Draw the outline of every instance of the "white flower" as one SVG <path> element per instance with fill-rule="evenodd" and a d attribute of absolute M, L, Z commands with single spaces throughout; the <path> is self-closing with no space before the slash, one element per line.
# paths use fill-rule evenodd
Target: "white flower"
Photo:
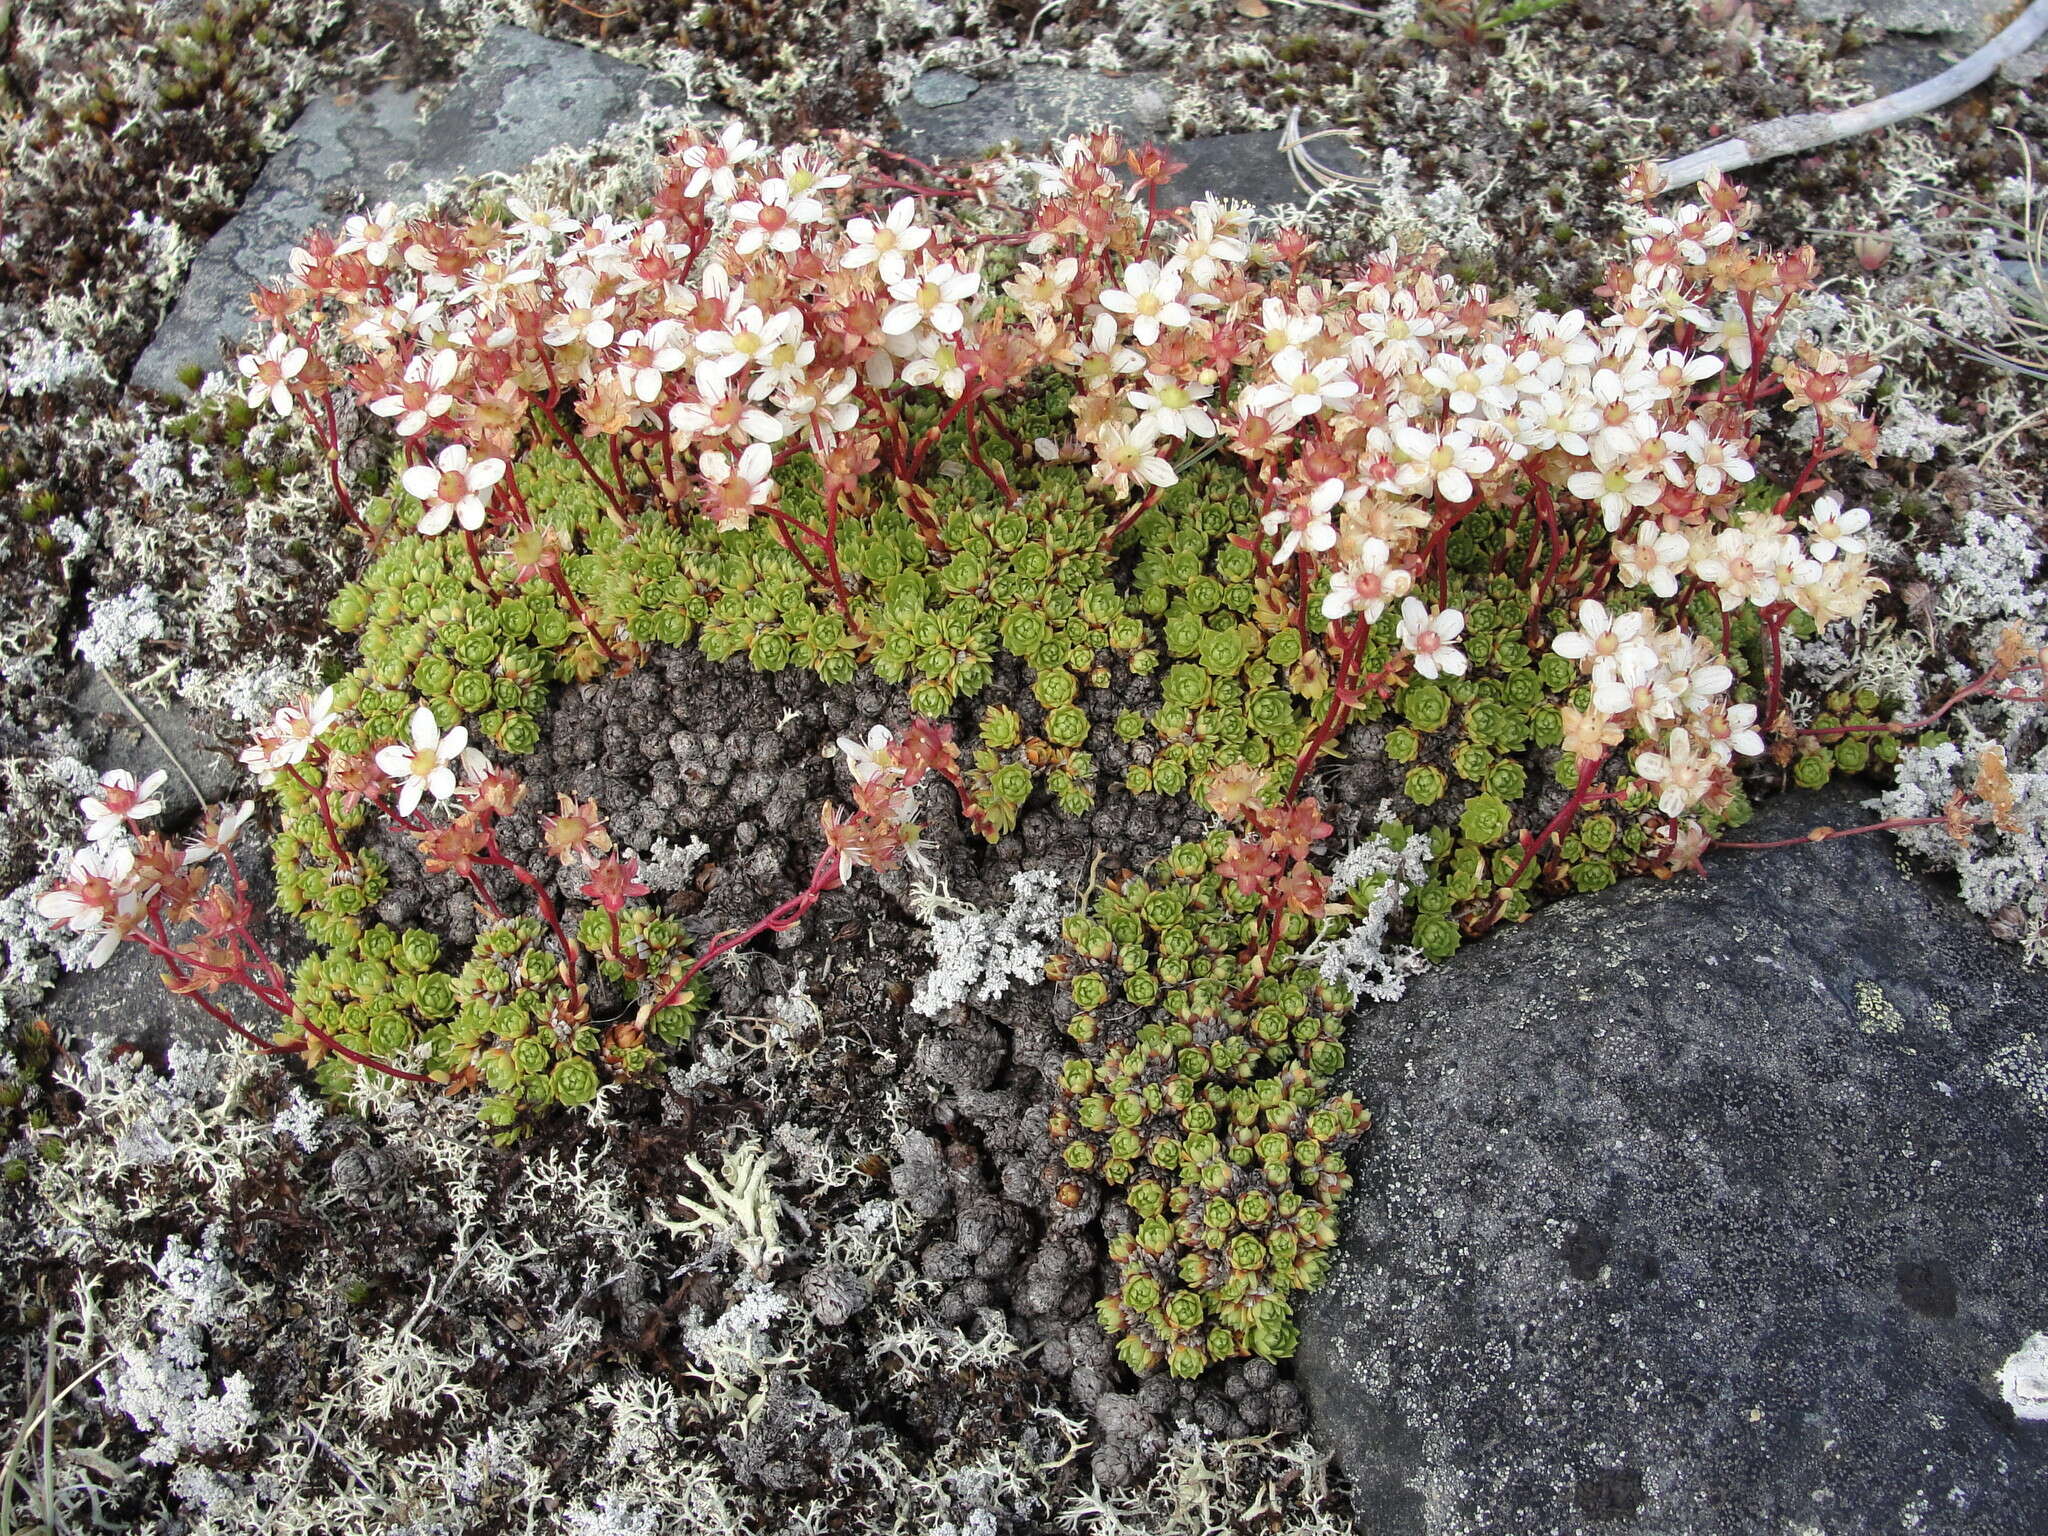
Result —
<path fill-rule="evenodd" d="M 1176 264 L 1141 261 L 1126 268 L 1121 279 L 1121 288 L 1104 288 L 1097 298 L 1104 309 L 1125 317 L 1133 335 L 1142 346 L 1156 343 L 1162 328 L 1183 328 L 1192 321 L 1192 311 L 1178 299 L 1183 287 L 1182 273 Z"/>
<path fill-rule="evenodd" d="M 1570 475 L 1565 486 L 1572 496 L 1597 505 L 1601 511 L 1604 525 L 1609 532 L 1616 532 L 1633 509 L 1652 504 L 1661 498 L 1663 491 L 1657 481 L 1641 474 L 1631 462 L 1614 460 L 1602 468 L 1578 471 Z"/>
<path fill-rule="evenodd" d="M 450 764 L 461 756 L 467 744 L 467 730 L 461 724 L 442 734 L 431 709 L 423 704 L 413 712 L 409 725 L 411 748 L 395 743 L 378 750 L 374 760 L 380 770 L 401 785 L 396 811 L 400 817 L 410 817 L 424 795 L 430 793 L 437 802 L 446 800 L 456 791 L 456 774 Z"/>
<path fill-rule="evenodd" d="M 253 409 L 258 409 L 267 402 L 278 416 L 291 414 L 292 400 L 289 382 L 301 373 L 310 359 L 307 349 L 294 343 L 286 334 L 274 334 L 261 354 L 244 354 L 239 361 L 239 370 L 248 381 L 245 392 L 246 403 Z"/>
<path fill-rule="evenodd" d="M 731 212 L 733 226 L 737 233 L 733 251 L 744 257 L 765 248 L 784 254 L 795 253 L 802 245 L 804 226 L 822 221 L 826 215 L 825 205 L 816 198 L 797 194 L 783 177 L 773 177 L 761 182 L 756 199 L 734 202 Z"/>
<path fill-rule="evenodd" d="M 1214 435 L 1216 430 L 1213 418 L 1201 403 L 1212 394 L 1214 386 L 1206 383 L 1186 384 L 1162 375 L 1147 373 L 1148 390 L 1130 392 L 1126 399 L 1141 412 L 1140 419 L 1149 422 L 1160 435 L 1177 437 Z"/>
<path fill-rule="evenodd" d="M 336 247 L 336 255 L 361 254 L 369 265 L 380 268 L 390 265 L 395 238 L 402 229 L 397 217 L 397 205 L 388 201 L 376 206 L 369 214 L 351 216 L 344 223 L 344 238 Z"/>
<path fill-rule="evenodd" d="M 73 853 L 65 881 L 36 897 L 37 912 L 47 921 L 81 935 L 105 931 L 86 961 L 92 969 L 102 965 L 133 926 L 141 910 L 142 895 L 134 889 L 135 856 L 131 846 L 94 844 Z"/>
<path fill-rule="evenodd" d="M 1701 419 L 1696 417 L 1688 422 L 1684 431 L 1664 433 L 1664 442 L 1675 452 L 1681 452 L 1695 463 L 1694 484 L 1702 495 L 1717 496 L 1729 482 L 1746 483 L 1754 478 L 1755 469 L 1727 440 L 1714 434 Z M 1674 483 L 1682 483 L 1678 465 L 1674 460 L 1666 469 Z"/>
<path fill-rule="evenodd" d="M 1275 565 L 1284 565 L 1301 547 L 1318 554 L 1334 546 L 1338 535 L 1328 515 L 1343 497 L 1346 488 L 1343 479 L 1331 478 L 1316 487 L 1307 499 L 1291 498 L 1287 504 L 1277 507 L 1261 521 L 1267 535 L 1278 534 L 1284 527 L 1286 535 L 1271 557 Z"/>
<path fill-rule="evenodd" d="M 116 768 L 102 775 L 95 793 L 79 801 L 80 812 L 87 824 L 87 838 L 94 843 L 110 842 L 121 836 L 128 825 L 159 814 L 163 808 L 162 801 L 154 797 L 168 776 L 161 770 L 151 773 L 138 785 L 132 774 Z"/>
<path fill-rule="evenodd" d="M 182 862 L 187 866 L 206 862 L 216 853 L 230 848 L 254 813 L 254 801 L 247 800 L 224 812 L 217 811 L 210 813 L 199 834 L 187 847 Z"/>
<path fill-rule="evenodd" d="M 736 463 L 720 450 L 708 450 L 699 457 L 699 470 L 708 487 L 704 510 L 721 530 L 745 529 L 750 523 L 753 510 L 768 503 L 778 492 L 772 477 L 773 455 L 767 443 L 755 442 L 745 449 Z"/>
<path fill-rule="evenodd" d="M 885 219 L 879 222 L 864 218 L 852 219 L 847 226 L 847 234 L 853 243 L 840 258 L 842 268 L 854 269 L 873 264 L 884 284 L 893 284 L 905 278 L 908 255 L 923 247 L 931 237 L 931 230 L 915 223 L 916 201 L 907 195 L 893 205 Z"/>
<path fill-rule="evenodd" d="M 837 737 L 837 748 L 847 759 L 852 776 L 856 782 L 864 784 L 897 772 L 895 765 L 887 760 L 887 753 L 894 739 L 888 726 L 878 724 L 871 727 L 864 743 L 845 736 Z"/>
<path fill-rule="evenodd" d="M 487 515 L 486 494 L 503 478 L 507 467 L 504 459 L 494 458 L 471 462 L 466 445 L 455 443 L 444 448 L 433 465 L 413 465 L 400 477 L 403 488 L 421 502 L 423 510 L 416 529 L 423 535 L 438 535 L 454 521 L 470 532 L 482 528 Z"/>
<path fill-rule="evenodd" d="M 1636 530 L 1634 538 L 1619 544 L 1615 550 L 1619 574 L 1624 584 L 1630 587 L 1647 585 L 1655 595 L 1667 599 L 1675 596 L 1678 589 L 1678 575 L 1685 567 L 1691 545 L 1682 534 L 1665 531 L 1647 523 Z"/>
<path fill-rule="evenodd" d="M 1640 610 L 1611 618 L 1603 603 L 1588 598 L 1580 603 L 1578 612 L 1579 630 L 1563 632 L 1552 640 L 1552 649 L 1559 655 L 1578 662 L 1588 671 L 1600 658 L 1617 656 L 1625 647 L 1641 642 L 1646 617 Z"/>
<path fill-rule="evenodd" d="M 1284 430 L 1358 394 L 1358 385 L 1349 375 L 1344 357 L 1328 358 L 1310 367 L 1305 354 L 1297 347 L 1288 347 L 1274 356 L 1272 363 L 1275 381 L 1247 392 L 1243 398 L 1252 410 L 1270 415 L 1276 427 Z"/>
<path fill-rule="evenodd" d="M 1402 646 L 1414 655 L 1416 674 L 1432 680 L 1442 674 L 1462 677 L 1467 669 L 1467 658 L 1455 644 L 1465 628 L 1465 618 L 1461 611 L 1450 607 L 1433 616 L 1418 598 L 1410 596 L 1403 599 L 1398 633 Z"/>
<path fill-rule="evenodd" d="M 957 271 L 949 262 L 942 262 L 919 275 L 907 276 L 889 285 L 890 296 L 897 301 L 882 317 L 882 330 L 889 336 L 902 336 L 922 324 L 941 335 L 957 334 L 966 322 L 961 305 L 975 294 L 981 282 L 980 270 Z"/>
<path fill-rule="evenodd" d="M 646 330 L 630 329 L 618 337 L 618 344 L 623 354 L 617 370 L 628 394 L 645 404 L 651 404 L 661 395 L 668 374 L 680 369 L 687 357 L 679 342 L 682 337 L 682 326 L 675 320 L 661 320 Z"/>
<path fill-rule="evenodd" d="M 1839 554 L 1861 554 L 1867 551 L 1867 540 L 1864 536 L 1870 525 L 1871 517 L 1867 509 L 1855 508 L 1844 510 L 1839 498 L 1831 493 L 1818 498 L 1802 523 L 1812 536 L 1807 549 L 1812 558 L 1824 563 L 1831 561 Z"/>
<path fill-rule="evenodd" d="M 1659 790 L 1657 806 L 1666 816 L 1680 817 L 1702 798 L 1710 784 L 1713 759 L 1695 753 L 1691 736 L 1684 727 L 1672 729 L 1663 753 L 1652 750 L 1640 751 L 1635 760 L 1636 772 Z"/>
<path fill-rule="evenodd" d="M 1158 433 L 1147 424 L 1141 422 L 1128 427 L 1118 423 L 1108 423 L 1098 430 L 1092 441 L 1096 456 L 1094 470 L 1097 478 L 1123 492 L 1131 491 L 1134 480 L 1158 489 L 1168 488 L 1177 483 L 1177 476 L 1170 463 L 1155 451 Z"/>
<path fill-rule="evenodd" d="M 1347 617 L 1354 612 L 1363 612 L 1367 623 L 1377 623 L 1390 600 L 1406 595 L 1412 584 L 1412 575 L 1404 568 L 1388 569 L 1391 552 L 1389 545 L 1379 537 L 1367 537 L 1361 544 L 1357 559 L 1334 573 L 1321 606 L 1322 616 L 1333 621 Z"/>
<path fill-rule="evenodd" d="M 1456 427 L 1431 433 L 1408 423 L 1395 428 L 1392 434 L 1394 445 L 1407 459 L 1395 469 L 1396 483 L 1405 491 L 1420 496 L 1433 492 L 1451 503 L 1471 501 L 1476 491 L 1471 476 L 1485 473 L 1494 467 L 1495 455 L 1488 447 L 1474 443 L 1469 433 Z"/>
<path fill-rule="evenodd" d="M 515 220 L 508 231 L 514 236 L 545 245 L 550 244 L 558 236 L 574 235 L 582 227 L 580 222 L 558 209 L 534 204 L 516 195 L 506 197 L 506 207 Z"/>

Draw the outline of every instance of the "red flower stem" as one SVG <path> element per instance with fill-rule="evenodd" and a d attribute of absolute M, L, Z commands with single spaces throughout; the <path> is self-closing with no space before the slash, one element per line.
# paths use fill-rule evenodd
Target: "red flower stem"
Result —
<path fill-rule="evenodd" d="M 484 826 L 487 861 L 491 866 L 507 870 L 533 894 L 540 916 L 561 947 L 568 972 L 567 982 L 572 1013 L 581 1007 L 580 969 L 581 951 L 563 929 L 556 906 L 541 881 L 523 865 L 506 857 L 499 848 L 495 827 L 487 821 Z"/>
<path fill-rule="evenodd" d="M 339 465 L 340 457 L 338 423 L 331 393 L 321 396 L 326 428 L 323 436 L 316 427 L 316 436 L 321 436 L 331 486 L 339 504 L 346 515 L 366 536 L 374 547 L 378 540 L 378 535 L 359 514 L 340 476 Z"/>
<path fill-rule="evenodd" d="M 1485 920 L 1484 928 L 1489 929 L 1496 924 L 1533 861 L 1539 856 L 1545 844 L 1554 836 L 1561 835 L 1586 805 L 1601 797 L 1593 794 L 1592 787 L 1609 754 L 1604 749 L 1599 758 L 1581 761 L 1576 785 L 1570 797 L 1536 838 L 1525 841 L 1523 857 Z"/>
<path fill-rule="evenodd" d="M 286 771 L 313 799 L 325 829 L 330 848 L 343 868 L 352 869 L 354 865 L 353 857 L 342 844 L 337 826 L 331 814 L 328 795 L 324 783 L 317 786 L 303 776 L 296 764 L 285 764 Z"/>
<path fill-rule="evenodd" d="M 538 404 L 537 413 L 590 481 L 595 485 L 608 502 L 611 515 L 621 529 L 627 528 L 626 508 L 621 492 L 613 487 L 592 465 L 546 404 Z M 551 387 L 559 388 L 553 384 L 551 363 L 549 369 Z"/>
<path fill-rule="evenodd" d="M 1804 836 L 1763 842 L 1716 840 L 1712 847 L 1761 851 L 1779 849 L 1816 843 L 1873 832 L 1945 824 L 1947 819 L 1943 817 L 1894 818 L 1847 829 L 1817 827 Z"/>
<path fill-rule="evenodd" d="M 1331 691 L 1331 701 L 1323 720 L 1304 747 L 1298 759 L 1287 793 L 1289 802 L 1296 798 L 1309 771 L 1328 743 L 1342 727 L 1351 707 L 1346 701 L 1346 693 L 1351 692 L 1359 657 L 1371 628 L 1361 614 L 1350 619 L 1350 632 L 1346 637 Z"/>
<path fill-rule="evenodd" d="M 741 947 L 762 933 L 783 931 L 801 919 L 825 892 L 840 885 L 837 854 L 828 848 L 815 867 L 810 886 L 777 907 L 746 930 L 728 934 L 716 940 L 652 1006 L 643 1009 L 643 1016 L 649 1018 L 673 1005 L 703 968 L 717 958 Z"/>

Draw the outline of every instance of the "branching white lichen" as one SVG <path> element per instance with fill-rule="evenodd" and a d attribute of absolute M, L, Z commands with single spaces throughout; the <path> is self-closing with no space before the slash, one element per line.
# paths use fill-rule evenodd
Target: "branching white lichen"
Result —
<path fill-rule="evenodd" d="M 932 886 L 921 888 L 936 965 L 919 983 L 910 1005 L 918 1014 L 932 1018 L 964 1003 L 996 1001 L 1015 983 L 1041 979 L 1049 945 L 1057 938 L 1063 914 L 1057 873 L 1026 869 L 1011 876 L 1012 901 L 1001 913 L 989 913 L 952 901 Z M 956 914 L 950 917 L 936 915 L 949 905 Z"/>
<path fill-rule="evenodd" d="M 1428 880 L 1430 861 L 1427 839 L 1412 837 L 1398 850 L 1384 833 L 1375 833 L 1341 858 L 1330 873 L 1331 900 L 1347 898 L 1352 914 L 1348 921 L 1327 923 L 1324 931 L 1304 953 L 1303 962 L 1314 967 L 1326 983 L 1345 988 L 1354 999 L 1389 1003 L 1403 997 L 1408 979 L 1427 968 L 1425 957 L 1410 945 L 1387 946 L 1387 926 L 1410 892 Z"/>

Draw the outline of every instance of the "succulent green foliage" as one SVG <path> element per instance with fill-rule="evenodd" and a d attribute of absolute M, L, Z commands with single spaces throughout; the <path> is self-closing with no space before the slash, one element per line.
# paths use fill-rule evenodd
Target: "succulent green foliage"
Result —
<path fill-rule="evenodd" d="M 1349 998 L 1283 966 L 1255 978 L 1242 955 L 1257 938 L 1256 901 L 1213 869 L 1227 836 L 1219 831 L 1204 842 L 1181 844 L 1142 878 L 1112 882 L 1064 928 L 1072 954 L 1069 1031 L 1080 1051 L 1066 1063 L 1048 1127 L 1065 1176 L 1055 1198 L 1071 1206 L 1086 1200 L 1082 1179 L 1099 1179 L 1129 1206 L 1133 1227 L 1109 1245 L 1121 1282 L 1098 1308 L 1124 1362 L 1142 1373 L 1163 1363 L 1177 1376 L 1192 1377 L 1214 1362 L 1256 1354 L 1273 1360 L 1291 1355 L 1297 1342 L 1290 1296 L 1322 1279 L 1336 1235 L 1335 1206 L 1350 1183 L 1341 1146 L 1370 1122 L 1357 1100 L 1328 1090 L 1345 1057 L 1340 1039 Z"/>

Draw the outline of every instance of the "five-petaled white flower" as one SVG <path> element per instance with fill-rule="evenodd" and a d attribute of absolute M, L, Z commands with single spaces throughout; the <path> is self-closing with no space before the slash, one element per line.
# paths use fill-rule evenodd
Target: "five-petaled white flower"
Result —
<path fill-rule="evenodd" d="M 443 532 L 453 520 L 469 532 L 481 528 L 486 520 L 488 492 L 500 482 L 506 472 L 506 462 L 498 457 L 471 462 L 467 447 L 457 442 L 444 448 L 433 465 L 413 465 L 400 477 L 403 488 L 421 502 L 423 510 L 417 524 L 418 533 L 430 536 Z"/>
<path fill-rule="evenodd" d="M 840 258 L 842 268 L 854 269 L 873 264 L 884 284 L 893 284 L 905 278 L 908 255 L 923 247 L 931 236 L 931 230 L 915 223 L 916 203 L 914 198 L 907 196 L 897 201 L 882 221 L 856 217 L 847 224 L 847 234 L 853 243 Z"/>
<path fill-rule="evenodd" d="M 410 817 L 424 795 L 431 794 L 438 803 L 453 795 L 458 784 L 452 763 L 462 755 L 468 740 L 466 728 L 459 724 L 443 734 L 430 707 L 422 705 L 414 710 L 409 723 L 410 747 L 395 742 L 380 749 L 374 758 L 378 769 L 401 785 L 395 811 L 401 817 Z"/>
<path fill-rule="evenodd" d="M 1872 520 L 1867 508 L 1844 509 L 1838 496 L 1827 494 L 1817 498 L 1810 512 L 1802 521 L 1812 536 L 1807 548 L 1810 557 L 1824 563 L 1835 559 L 1838 554 L 1861 554 L 1867 550 L 1866 534 Z"/>
<path fill-rule="evenodd" d="M 1395 469 L 1396 483 L 1415 496 L 1435 493 L 1448 503 L 1464 503 L 1476 495 L 1472 477 L 1493 469 L 1496 459 L 1492 450 L 1473 441 L 1471 434 L 1457 427 L 1433 432 L 1405 423 L 1393 430 L 1393 443 L 1406 460 Z"/>
<path fill-rule="evenodd" d="M 244 354 L 239 361 L 239 369 L 247 381 L 245 398 L 252 410 L 268 403 L 278 416 L 290 415 L 292 407 L 291 381 L 303 371 L 310 357 L 306 348 L 295 343 L 285 333 L 274 334 L 261 354 Z"/>
<path fill-rule="evenodd" d="M 741 453 L 736 463 L 725 452 L 714 449 L 701 453 L 698 469 L 706 484 L 705 511 L 722 531 L 742 530 L 749 526 L 754 510 L 770 502 L 778 492 L 772 476 L 773 453 L 766 443 L 754 442 Z"/>
<path fill-rule="evenodd" d="M 858 783 L 868 783 L 897 771 L 894 763 L 888 760 L 888 751 L 893 742 L 893 735 L 887 726 L 878 724 L 871 727 L 864 742 L 845 736 L 837 737 L 837 747 L 847 760 L 853 779 Z"/>
<path fill-rule="evenodd" d="M 896 303 L 883 315 L 881 325 L 885 335 L 902 336 L 923 324 L 942 336 L 958 333 L 966 322 L 961 305 L 976 293 L 981 281 L 980 269 L 956 270 L 950 262 L 941 262 L 922 273 L 905 277 L 889 284 L 889 293 Z"/>
<path fill-rule="evenodd" d="M 89 968 L 100 967 L 139 919 L 142 907 L 140 894 L 135 888 L 135 850 L 126 844 L 91 844 L 73 853 L 65 880 L 37 897 L 37 912 L 47 921 L 81 935 L 101 933 L 101 938 L 87 958 Z"/>
<path fill-rule="evenodd" d="M 1124 317 L 1138 343 L 1149 346 L 1157 342 L 1162 328 L 1183 328 L 1192 321 L 1192 312 L 1180 299 L 1184 280 L 1178 266 L 1170 262 L 1163 266 L 1150 260 L 1128 265 L 1121 278 L 1121 288 L 1106 288 L 1097 296 L 1103 308 Z"/>
<path fill-rule="evenodd" d="M 161 769 L 150 774 L 139 784 L 127 770 L 115 769 L 102 775 L 94 793 L 79 801 L 80 812 L 87 824 L 87 837 L 94 843 L 110 842 L 119 837 L 125 829 L 161 812 L 164 804 L 155 796 L 168 776 Z"/>
<path fill-rule="evenodd" d="M 1465 617 L 1460 610 L 1449 607 L 1433 616 L 1418 598 L 1410 596 L 1403 599 L 1398 631 L 1401 644 L 1415 657 L 1415 670 L 1421 677 L 1433 679 L 1440 675 L 1463 676 L 1467 669 L 1467 657 L 1455 644 L 1465 628 Z"/>

